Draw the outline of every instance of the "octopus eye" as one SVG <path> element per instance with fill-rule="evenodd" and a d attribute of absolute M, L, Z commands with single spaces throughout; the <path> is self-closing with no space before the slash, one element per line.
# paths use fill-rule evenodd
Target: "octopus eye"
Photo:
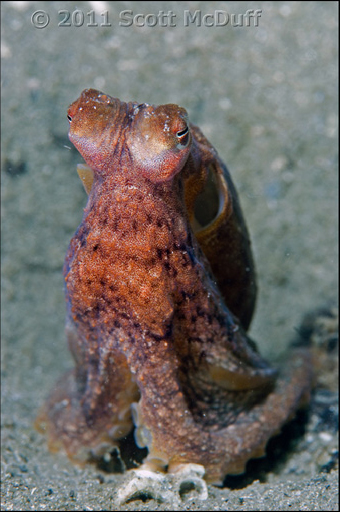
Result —
<path fill-rule="evenodd" d="M 72 118 L 68 113 L 67 118 L 70 123 L 72 120 Z"/>
<path fill-rule="evenodd" d="M 189 129 L 187 125 L 186 128 L 176 133 L 176 136 L 178 140 L 177 148 L 180 149 L 187 147 L 189 143 L 190 139 Z"/>

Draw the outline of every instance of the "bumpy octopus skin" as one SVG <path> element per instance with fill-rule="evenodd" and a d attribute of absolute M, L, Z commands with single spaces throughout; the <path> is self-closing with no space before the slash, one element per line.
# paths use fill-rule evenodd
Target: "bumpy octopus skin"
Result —
<path fill-rule="evenodd" d="M 294 349 L 278 373 L 260 356 L 253 341 L 246 334 L 254 308 L 256 291 L 255 274 L 248 234 L 230 175 L 217 153 L 198 128 L 189 124 L 186 110 L 172 104 L 155 107 L 147 104 L 125 103 L 90 88 L 69 107 L 70 139 L 87 163 L 77 168 L 89 195 L 81 224 L 72 239 L 66 256 L 64 271 L 67 308 L 66 333 L 76 367 L 59 381 L 42 410 L 39 422 L 47 430 L 51 449 L 64 448 L 72 459 L 82 461 L 110 446 L 114 446 L 134 428 L 137 445 L 148 448 L 146 466 L 174 471 L 183 462 L 204 465 L 208 481 L 221 485 L 226 474 L 243 473 L 248 459 L 264 455 L 266 443 L 309 397 L 312 376 L 310 356 L 307 349 Z"/>

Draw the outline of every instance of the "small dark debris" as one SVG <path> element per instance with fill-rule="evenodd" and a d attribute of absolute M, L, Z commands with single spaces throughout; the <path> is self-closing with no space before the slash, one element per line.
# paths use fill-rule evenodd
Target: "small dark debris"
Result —
<path fill-rule="evenodd" d="M 16 177 L 25 174 L 27 171 L 27 166 L 26 162 L 22 161 L 15 163 L 8 159 L 6 159 L 4 163 L 4 169 L 7 174 L 12 177 Z"/>
<path fill-rule="evenodd" d="M 24 462 L 28 462 L 28 458 L 24 454 L 20 453 L 20 455 L 19 453 L 20 457 Z"/>
<path fill-rule="evenodd" d="M 331 459 L 325 464 L 321 467 L 320 472 L 324 473 L 328 473 L 333 469 L 336 467 L 338 460 L 339 456 L 339 452 L 338 451 L 334 451 L 334 453 L 332 453 Z"/>
<path fill-rule="evenodd" d="M 315 427 L 316 432 L 327 431 L 334 433 L 338 431 L 339 422 L 338 413 L 338 394 L 328 390 L 322 389 L 317 389 L 314 395 L 312 400 L 311 407 L 312 411 L 318 416 L 318 422 L 316 428 Z"/>
<path fill-rule="evenodd" d="M 97 477 L 98 480 L 100 484 L 106 483 L 105 482 L 105 478 L 100 474 L 98 474 Z"/>
<path fill-rule="evenodd" d="M 306 314 L 301 322 L 300 326 L 294 328 L 297 334 L 296 338 L 291 342 L 292 347 L 303 346 L 310 346 L 313 341 L 312 336 L 319 335 L 325 348 L 329 353 L 333 352 L 338 346 L 338 333 L 336 332 L 328 331 L 323 325 L 319 323 L 322 317 L 336 320 L 332 303 L 327 306 L 320 307 Z"/>
<path fill-rule="evenodd" d="M 330 336 L 327 340 L 327 352 L 330 353 L 334 351 L 337 348 L 338 344 L 338 335 L 336 332 L 334 335 Z"/>

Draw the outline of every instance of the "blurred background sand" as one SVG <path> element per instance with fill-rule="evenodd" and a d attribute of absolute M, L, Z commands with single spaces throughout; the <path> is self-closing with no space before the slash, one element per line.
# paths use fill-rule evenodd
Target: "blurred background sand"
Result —
<path fill-rule="evenodd" d="M 112 475 L 112 486 L 98 485 L 96 468 L 75 469 L 62 454 L 52 455 L 47 451 L 45 439 L 33 430 L 32 423 L 39 407 L 56 380 L 72 363 L 64 339 L 64 306 L 62 266 L 68 243 L 81 218 L 86 196 L 76 172 L 76 164 L 82 160 L 67 139 L 66 110 L 84 88 L 94 87 L 123 100 L 158 104 L 174 102 L 186 108 L 192 122 L 200 126 L 228 166 L 238 190 L 252 240 L 258 276 L 259 296 L 251 333 L 266 356 L 273 358 L 283 353 L 305 313 L 338 297 L 338 292 L 338 189 L 337 150 L 338 2 L 199 2 L 2 2 L 2 132 L 2 401 L 4 510 L 61 509 L 75 510 L 82 505 L 85 510 L 115 508 L 110 501 L 115 480 Z M 218 10 L 237 15 L 244 14 L 243 26 L 184 26 L 185 10 L 207 14 Z M 173 13 L 172 26 L 143 26 L 119 26 L 122 11 L 129 9 L 135 14 Z M 40 29 L 33 26 L 31 16 L 38 9 L 49 14 L 49 26 Z M 313 494 L 307 486 L 311 472 L 300 478 L 307 509 L 313 509 Z M 247 26 L 246 10 L 261 10 L 258 26 Z M 213 488 L 211 506 L 225 507 L 224 492 Z M 250 487 L 249 509 L 259 506 L 256 487 Z M 84 492 L 82 504 L 70 495 L 70 481 L 74 481 L 78 495 Z M 285 487 L 277 475 L 277 491 L 271 499 L 281 495 Z M 70 12 L 69 26 L 58 26 L 66 16 L 65 10 Z M 316 502 L 316 507 L 331 507 L 333 502 Z M 84 24 L 80 27 L 81 15 L 72 15 L 76 9 L 84 14 Z M 152 501 L 142 506 L 152 509 L 156 504 Z M 88 26 L 94 16 L 98 26 Z M 266 505 L 271 509 L 276 504 L 270 501 Z M 99 26 L 108 21 L 111 27 Z"/>

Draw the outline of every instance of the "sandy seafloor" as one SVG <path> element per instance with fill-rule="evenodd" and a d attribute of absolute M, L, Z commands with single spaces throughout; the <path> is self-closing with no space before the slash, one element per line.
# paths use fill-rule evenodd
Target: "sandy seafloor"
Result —
<path fill-rule="evenodd" d="M 126 505 L 117 506 L 117 490 L 127 476 L 106 473 L 91 464 L 84 468 L 74 467 L 63 453 L 49 454 L 44 437 L 34 430 L 33 423 L 40 405 L 58 377 L 72 364 L 64 339 L 63 259 L 70 239 L 80 221 L 86 196 L 76 172 L 76 164 L 82 160 L 67 140 L 66 108 L 85 88 L 94 87 L 121 99 L 158 104 L 174 102 L 186 107 L 193 122 L 199 125 L 228 165 L 238 189 L 252 239 L 259 282 L 257 310 L 250 332 L 267 358 L 281 357 L 305 314 L 325 304 L 336 303 L 338 293 L 337 92 L 338 2 L 2 2 L 2 131 L 2 334 L 1 485 L 3 510 L 166 510 L 174 508 L 185 510 L 334 510 L 338 509 L 338 475 L 335 462 L 337 433 L 332 421 L 325 421 L 320 430 L 315 412 L 295 422 L 291 428 L 299 433 L 286 446 L 282 440 L 265 460 L 256 462 L 242 479 L 228 481 L 223 489 L 209 486 L 209 499 L 203 502 L 195 499 L 178 503 L 135 500 Z M 231 14 L 245 14 L 248 9 L 262 10 L 258 26 L 231 27 L 183 26 L 184 11 L 211 13 L 221 9 Z M 175 27 L 119 27 L 119 13 L 127 8 L 143 14 L 173 11 Z M 63 10 L 73 12 L 76 8 L 86 14 L 83 27 L 58 26 L 65 15 L 57 12 Z M 45 29 L 34 28 L 30 17 L 38 9 L 47 11 L 51 21 Z M 99 26 L 104 21 L 100 14 L 107 9 L 111 27 L 88 26 L 88 11 L 95 10 Z M 334 388 L 322 390 L 334 413 Z"/>

